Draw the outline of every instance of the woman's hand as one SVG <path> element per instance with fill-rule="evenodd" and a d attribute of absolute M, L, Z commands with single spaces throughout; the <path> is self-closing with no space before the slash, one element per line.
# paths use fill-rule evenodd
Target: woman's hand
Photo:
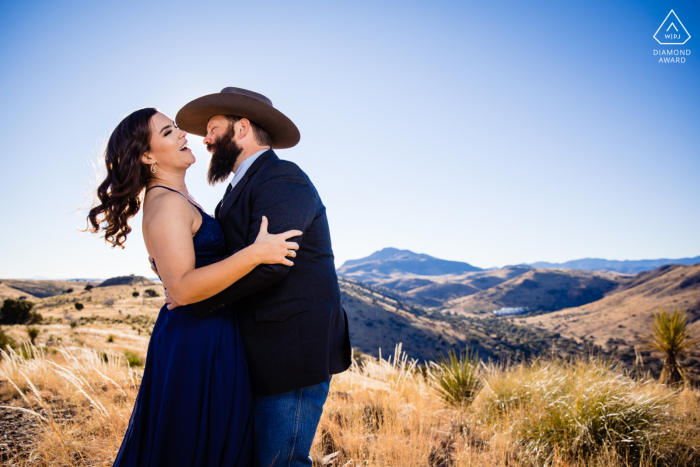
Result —
<path fill-rule="evenodd" d="M 258 249 L 258 255 L 261 264 L 283 264 L 292 267 L 294 263 L 287 258 L 289 257 L 294 258 L 299 247 L 296 242 L 288 242 L 287 239 L 292 237 L 301 236 L 302 232 L 298 230 L 292 230 L 279 234 L 271 234 L 267 232 L 268 224 L 268 219 L 263 215 L 259 233 L 253 245 L 252 246 Z"/>

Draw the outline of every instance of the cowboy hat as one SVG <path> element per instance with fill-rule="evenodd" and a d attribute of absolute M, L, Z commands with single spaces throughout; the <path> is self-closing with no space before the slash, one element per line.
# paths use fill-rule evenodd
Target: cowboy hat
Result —
<path fill-rule="evenodd" d="M 210 118 L 217 115 L 231 115 L 247 118 L 263 128 L 271 137 L 274 149 L 283 149 L 295 146 L 300 141 L 300 132 L 294 123 L 280 111 L 274 108 L 270 99 L 259 93 L 235 87 L 226 87 L 219 93 L 211 94 L 200 97 L 188 103 L 179 110 L 176 116 L 176 122 L 181 129 L 189 133 L 204 137 L 207 133 L 207 125 Z"/>

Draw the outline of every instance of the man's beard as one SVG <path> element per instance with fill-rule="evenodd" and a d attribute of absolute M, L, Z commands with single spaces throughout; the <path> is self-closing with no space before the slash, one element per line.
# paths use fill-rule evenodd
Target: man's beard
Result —
<path fill-rule="evenodd" d="M 227 179 L 231 173 L 243 149 L 235 142 L 233 138 L 235 134 L 231 127 L 228 131 L 207 147 L 212 155 L 209 166 L 207 178 L 210 185 L 214 185 Z"/>

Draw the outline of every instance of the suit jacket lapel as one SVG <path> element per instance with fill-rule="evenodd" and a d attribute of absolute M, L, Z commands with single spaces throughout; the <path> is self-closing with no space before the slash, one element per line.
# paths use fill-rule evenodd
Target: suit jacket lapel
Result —
<path fill-rule="evenodd" d="M 259 156 L 255 161 L 248 169 L 244 175 L 233 188 L 230 193 L 224 197 L 218 209 L 217 219 L 222 220 L 225 218 L 228 212 L 233 205 L 253 174 L 266 162 L 276 158 L 276 155 L 272 149 L 270 149 Z"/>

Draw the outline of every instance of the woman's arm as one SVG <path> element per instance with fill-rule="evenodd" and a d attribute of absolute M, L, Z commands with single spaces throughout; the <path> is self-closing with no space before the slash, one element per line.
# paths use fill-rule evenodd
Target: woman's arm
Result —
<path fill-rule="evenodd" d="M 298 249 L 298 244 L 286 241 L 287 238 L 301 235 L 300 231 L 292 231 L 277 235 L 267 234 L 267 220 L 265 218 L 256 242 L 221 261 L 208 266 L 195 269 L 195 255 L 192 237 L 192 227 L 194 212 L 190 204 L 179 195 L 167 193 L 150 199 L 148 213 L 144 212 L 144 233 L 162 280 L 169 293 L 179 304 L 183 305 L 197 302 L 215 295 L 246 275 L 260 264 L 293 264 L 286 256 L 289 252 Z"/>

